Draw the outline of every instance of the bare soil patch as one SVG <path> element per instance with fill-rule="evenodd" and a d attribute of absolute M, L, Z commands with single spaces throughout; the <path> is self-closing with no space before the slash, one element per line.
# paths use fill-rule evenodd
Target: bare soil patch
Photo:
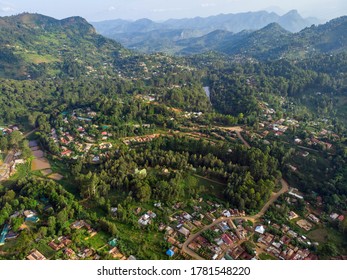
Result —
<path fill-rule="evenodd" d="M 58 173 L 53 173 L 55 174 L 50 174 L 52 175 L 48 176 L 48 178 L 59 181 L 60 179 L 61 181 L 64 177 L 64 176 Z"/>
<path fill-rule="evenodd" d="M 38 158 L 43 158 L 44 156 L 44 152 L 41 150 L 35 150 L 37 151 L 33 151 L 33 154 L 35 158 L 40 159 Z"/>
<path fill-rule="evenodd" d="M 41 173 L 45 176 L 47 176 L 53 173 L 54 172 L 50 169 L 44 169 L 46 170 L 41 170 Z"/>
<path fill-rule="evenodd" d="M 46 169 L 50 169 L 51 167 L 50 163 L 49 162 L 46 158 L 37 158 L 32 161 L 32 171 L 42 170 Z"/>

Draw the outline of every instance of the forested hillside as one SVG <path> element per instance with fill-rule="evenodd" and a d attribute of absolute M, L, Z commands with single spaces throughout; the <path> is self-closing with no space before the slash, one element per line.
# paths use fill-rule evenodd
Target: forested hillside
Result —
<path fill-rule="evenodd" d="M 263 225 L 274 240 L 285 240 L 287 245 L 279 244 L 279 251 L 264 257 L 294 259 L 285 252 L 297 248 L 299 259 L 325 259 L 336 258 L 346 253 L 345 222 L 347 191 L 347 127 L 347 60 L 345 34 L 346 16 L 323 25 L 309 27 L 294 35 L 273 23 L 258 31 L 230 34 L 225 31 L 216 31 L 205 38 L 195 38 L 192 47 L 187 40 L 182 44 L 187 52 L 207 51 L 198 55 L 175 57 L 164 53 L 140 54 L 126 49 L 116 42 L 98 35 L 90 24 L 78 17 L 59 20 L 35 14 L 23 14 L 0 19 L 0 210 L 0 228 L 2 232 L 0 259 L 26 259 L 35 249 L 49 259 L 125 259 L 135 256 L 140 259 L 168 259 L 167 247 L 176 251 L 174 259 L 189 259 L 193 256 L 187 248 L 209 260 L 216 254 L 226 254 L 225 250 L 215 251 L 224 233 L 235 240 L 226 245 L 228 253 L 232 254 L 231 244 L 244 251 L 240 259 L 263 258 L 253 248 L 263 239 L 255 230 L 257 225 Z M 209 40 L 214 40 L 214 51 L 208 51 Z M 196 236 L 190 245 L 189 235 Z M 214 222 L 218 231 L 210 229 Z M 202 239 L 202 246 L 194 241 Z"/>

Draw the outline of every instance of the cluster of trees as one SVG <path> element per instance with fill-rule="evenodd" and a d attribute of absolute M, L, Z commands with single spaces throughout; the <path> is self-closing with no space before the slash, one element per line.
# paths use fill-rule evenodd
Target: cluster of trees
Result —
<path fill-rule="evenodd" d="M 165 121 L 165 114 L 168 114 L 165 104 L 192 111 L 205 111 L 210 109 L 210 104 L 198 81 L 186 85 L 179 88 L 168 90 L 166 84 L 161 87 L 156 87 L 151 85 L 145 86 L 139 91 L 138 84 L 127 81 L 114 78 L 101 80 L 93 78 L 82 78 L 73 80 L 18 81 L 12 80 L 1 80 L 0 109 L 0 121 L 7 123 L 11 123 L 15 122 L 26 123 L 35 126 L 38 117 L 43 114 L 56 116 L 61 112 L 79 107 L 91 106 L 96 110 L 104 113 L 104 118 L 106 118 L 116 125 L 121 121 L 122 114 L 126 113 L 128 119 L 147 119 L 156 123 L 160 122 L 153 115 L 154 106 L 135 100 L 122 105 L 119 99 L 130 95 L 132 98 L 139 93 L 146 95 L 150 94 L 156 96 L 159 101 L 161 101 L 161 105 L 156 106 L 156 110 L 163 114 L 161 121 Z"/>
<path fill-rule="evenodd" d="M 17 151 L 20 150 L 21 152 L 21 156 L 26 159 L 30 157 L 31 155 L 31 151 L 28 144 L 29 144 L 27 140 L 23 137 L 22 133 L 18 131 L 14 131 L 10 134 L 2 135 L 0 135 L 0 150 L 5 151 L 12 149 Z"/>
<path fill-rule="evenodd" d="M 191 174 L 195 172 L 228 183 L 224 193 L 226 200 L 236 207 L 254 210 L 260 207 L 268 197 L 274 187 L 274 181 L 280 174 L 277 169 L 277 162 L 274 158 L 258 149 L 246 149 L 240 145 L 230 146 L 223 144 L 212 144 L 206 141 L 200 141 L 184 137 L 162 137 L 131 150 L 127 150 L 123 147 L 116 152 L 111 152 L 110 157 L 96 171 L 94 166 L 83 165 L 76 163 L 72 168 L 76 177 L 76 183 L 80 189 L 80 193 L 82 197 L 94 199 L 102 205 L 110 205 L 115 202 L 107 199 L 109 193 L 116 191 L 123 197 L 130 195 L 133 199 L 144 202 L 151 200 L 165 201 L 170 204 L 179 201 L 185 201 L 206 191 Z M 167 168 L 170 172 L 162 172 L 163 168 Z"/>
<path fill-rule="evenodd" d="M 253 115 L 258 116 L 261 112 L 258 103 L 261 96 L 274 94 L 280 96 L 289 97 L 304 104 L 309 106 L 312 114 L 317 113 L 317 106 L 319 115 L 323 112 L 327 115 L 332 115 L 331 107 L 339 102 L 336 96 L 343 95 L 346 89 L 345 78 L 346 80 L 345 67 L 346 54 L 322 55 L 297 62 L 283 59 L 283 60 L 257 62 L 245 59 L 241 62 L 235 62 L 229 61 L 225 62 L 220 60 L 225 58 L 217 56 L 201 57 L 202 61 L 206 61 L 209 66 L 212 62 L 219 67 L 210 67 L 206 70 L 209 83 L 211 87 L 211 100 L 213 105 L 219 112 L 236 116 L 241 113 L 245 114 L 249 119 Z M 314 93 L 320 92 L 322 95 L 318 97 L 318 103 L 315 102 L 317 97 Z M 193 60 L 201 67 L 206 67 L 201 62 Z"/>

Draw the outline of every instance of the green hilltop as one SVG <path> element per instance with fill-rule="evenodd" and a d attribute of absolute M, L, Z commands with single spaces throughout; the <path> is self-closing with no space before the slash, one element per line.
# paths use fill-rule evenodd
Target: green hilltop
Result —
<path fill-rule="evenodd" d="M 1 44 L 0 51 L 0 75 L 7 78 L 15 78 L 19 79 L 30 78 L 35 78 L 43 76 L 53 77 L 57 75 L 72 75 L 77 72 L 83 73 L 96 68 L 102 68 L 104 64 L 112 63 L 115 57 L 126 51 L 119 44 L 96 33 L 94 28 L 87 21 L 80 17 L 73 17 L 61 20 L 57 20 L 43 15 L 26 13 L 15 16 L 0 18 L 0 40 Z"/>

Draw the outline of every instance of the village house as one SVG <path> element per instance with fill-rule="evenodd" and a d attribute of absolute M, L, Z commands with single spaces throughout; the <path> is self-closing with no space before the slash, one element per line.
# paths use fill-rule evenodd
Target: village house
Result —
<path fill-rule="evenodd" d="M 125 260 L 126 258 L 119 250 L 117 247 L 112 248 L 109 252 L 109 253 L 112 257 L 112 258 L 121 260 Z"/>
<path fill-rule="evenodd" d="M 46 260 L 46 257 L 41 253 L 37 250 L 33 250 L 27 257 L 28 260 Z"/>
<path fill-rule="evenodd" d="M 343 222 L 345 218 L 345 216 L 344 215 L 340 215 L 337 219 L 341 222 Z"/>
<path fill-rule="evenodd" d="M 314 226 L 312 224 L 307 221 L 303 219 L 296 222 L 296 223 L 298 226 L 306 231 L 312 230 L 310 229 Z"/>
<path fill-rule="evenodd" d="M 75 252 L 70 248 L 65 248 L 64 250 L 64 254 L 71 260 L 77 260 L 77 257 Z"/>
<path fill-rule="evenodd" d="M 226 233 L 224 233 L 221 237 L 221 238 L 225 244 L 228 244 L 226 245 L 230 246 L 234 244 L 234 241 L 230 235 Z"/>
<path fill-rule="evenodd" d="M 230 251 L 227 253 L 235 260 L 237 260 L 244 251 L 244 250 L 241 246 L 237 246 L 235 247 Z"/>
<path fill-rule="evenodd" d="M 281 251 L 276 248 L 272 246 L 268 247 L 266 250 L 267 252 L 272 254 L 277 257 L 281 254 Z"/>
<path fill-rule="evenodd" d="M 199 244 L 195 242 L 191 242 L 188 246 L 188 248 L 189 248 L 194 251 L 195 251 L 199 250 L 202 246 Z"/>
<path fill-rule="evenodd" d="M 288 215 L 289 220 L 291 220 L 295 219 L 299 217 L 295 212 L 291 211 L 290 211 Z"/>
<path fill-rule="evenodd" d="M 54 239 L 53 241 L 52 239 L 52 241 L 48 243 L 48 247 L 49 245 L 54 251 L 58 251 L 64 248 L 66 246 L 62 243 L 57 244 Z"/>
<path fill-rule="evenodd" d="M 281 237 L 280 242 L 280 243 L 284 245 L 288 245 L 290 242 L 291 240 L 292 239 L 285 235 Z"/>
<path fill-rule="evenodd" d="M 335 220 L 340 216 L 336 213 L 332 213 L 331 215 L 330 213 L 330 218 L 333 220 Z"/>
<path fill-rule="evenodd" d="M 292 230 L 288 230 L 287 233 L 288 236 L 292 238 L 295 238 L 299 235 L 297 233 Z"/>
<path fill-rule="evenodd" d="M 317 224 L 320 222 L 319 218 L 318 218 L 314 215 L 313 214 L 309 214 L 307 218 L 313 222 Z"/>
<path fill-rule="evenodd" d="M 260 237 L 257 242 L 260 243 L 262 243 L 266 245 L 270 245 L 274 239 L 274 235 L 273 235 L 269 233 L 266 233 Z"/>
<path fill-rule="evenodd" d="M 30 218 L 35 216 L 36 214 L 34 211 L 30 210 L 25 210 L 23 213 L 26 218 Z"/>
<path fill-rule="evenodd" d="M 260 225 L 255 228 L 255 232 L 256 232 L 263 235 L 265 233 L 265 229 L 263 225 Z"/>
<path fill-rule="evenodd" d="M 141 217 L 138 221 L 139 224 L 143 226 L 146 226 L 151 223 L 151 220 L 156 218 L 156 214 L 154 212 L 150 211 L 148 211 L 148 212 L 141 216 Z"/>
<path fill-rule="evenodd" d="M 190 234 L 190 231 L 184 227 L 182 227 L 177 231 L 185 237 L 188 238 Z"/>

